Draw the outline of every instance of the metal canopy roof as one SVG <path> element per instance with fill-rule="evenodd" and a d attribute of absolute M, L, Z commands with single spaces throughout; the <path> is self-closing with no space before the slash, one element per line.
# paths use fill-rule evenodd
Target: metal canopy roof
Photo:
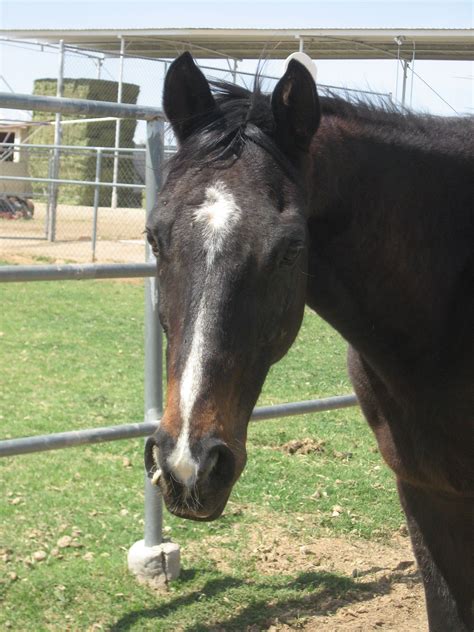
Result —
<path fill-rule="evenodd" d="M 56 44 L 61 39 L 67 45 L 109 54 L 118 54 L 120 50 L 120 38 L 124 37 L 126 44 L 126 54 L 154 58 L 173 58 L 185 50 L 189 50 L 197 57 L 206 58 L 257 59 L 263 56 L 274 59 L 282 59 L 298 49 L 302 40 L 305 52 L 315 59 L 388 59 L 397 57 L 400 42 L 400 58 L 411 60 L 414 53 L 417 60 L 474 60 L 474 29 L 384 29 L 227 29 L 204 29 L 200 28 L 111 30 L 0 30 L 0 37 L 26 39 Z"/>

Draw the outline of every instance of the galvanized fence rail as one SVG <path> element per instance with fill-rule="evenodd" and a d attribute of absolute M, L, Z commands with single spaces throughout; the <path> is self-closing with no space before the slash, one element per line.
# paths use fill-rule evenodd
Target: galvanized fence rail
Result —
<path fill-rule="evenodd" d="M 54 450 L 86 444 L 90 444 L 148 436 L 157 430 L 159 420 L 155 421 L 124 424 L 73 431 L 27 437 L 23 437 L 0 441 L 0 457 L 17 455 Z M 277 418 L 326 411 L 354 406 L 357 402 L 354 395 L 346 395 L 314 400 L 310 400 L 273 405 L 255 408 L 251 416 L 251 421 L 260 421 Z"/>
<path fill-rule="evenodd" d="M 153 255 L 147 244 L 144 263 L 138 264 L 17 266 L 0 266 L 0 282 L 20 282 L 145 277 L 145 373 L 144 416 L 143 422 L 28 437 L 21 437 L 0 441 L 0 456 L 11 456 L 88 444 L 147 436 L 157 428 L 161 417 L 163 404 L 162 363 L 162 331 L 158 316 L 158 287 L 156 283 L 156 263 Z M 146 167 L 146 207 L 147 217 L 151 213 L 161 182 L 162 166 L 164 150 L 164 123 L 162 111 L 156 109 L 104 102 L 0 93 L 0 108 L 11 108 L 96 116 L 109 116 L 147 120 Z M 356 396 L 348 395 L 318 400 L 313 400 L 256 408 L 251 416 L 254 421 L 323 411 L 357 405 Z M 158 491 L 145 476 L 145 546 L 152 547 L 162 543 L 162 499 Z"/>
<path fill-rule="evenodd" d="M 0 92 L 0 108 L 5 109 L 33 110 L 45 112 L 66 114 L 85 115 L 92 117 L 107 117 L 124 118 L 149 121 L 163 120 L 163 114 L 161 110 L 153 107 L 102 101 L 56 97 L 42 96 L 4 92 Z"/>

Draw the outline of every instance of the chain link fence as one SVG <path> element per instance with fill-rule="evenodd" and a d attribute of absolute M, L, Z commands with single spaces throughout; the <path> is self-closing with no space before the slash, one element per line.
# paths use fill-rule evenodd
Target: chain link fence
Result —
<path fill-rule="evenodd" d="M 14 256 L 40 262 L 142 261 L 144 254 L 145 197 L 144 193 L 145 171 L 145 148 L 137 148 L 116 150 L 106 147 L 85 147 L 63 146 L 58 149 L 59 164 L 58 177 L 51 183 L 51 178 L 56 147 L 36 144 L 11 146 L 9 151 L 18 153 L 18 162 L 27 168 L 21 169 L 25 175 L 0 178 L 0 201 L 9 202 L 11 209 L 0 207 L 0 249 L 7 258 Z M 120 178 L 116 187 L 112 186 L 113 164 L 118 152 Z M 112 209 L 111 198 L 114 187 L 118 192 L 118 205 Z M 57 204 L 52 208 L 53 185 L 56 189 Z M 19 201 L 24 203 L 25 212 L 19 212 Z M 54 213 L 54 235 L 50 234 Z"/>

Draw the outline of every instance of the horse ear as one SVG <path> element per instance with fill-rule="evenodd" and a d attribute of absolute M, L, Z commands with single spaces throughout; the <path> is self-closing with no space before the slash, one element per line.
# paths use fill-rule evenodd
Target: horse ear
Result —
<path fill-rule="evenodd" d="M 216 110 L 216 105 L 208 82 L 204 75 L 194 62 L 193 58 L 189 52 L 185 52 L 172 63 L 166 75 L 164 86 L 163 101 L 163 109 L 180 144 L 200 127 L 211 119 Z"/>
<path fill-rule="evenodd" d="M 320 106 L 315 81 L 307 68 L 301 63 L 293 59 L 289 63 L 286 71 L 275 87 L 272 97 L 272 108 L 276 126 L 275 133 L 275 140 L 285 154 L 296 161 L 304 153 L 308 151 L 311 140 L 319 125 L 320 119 Z"/>

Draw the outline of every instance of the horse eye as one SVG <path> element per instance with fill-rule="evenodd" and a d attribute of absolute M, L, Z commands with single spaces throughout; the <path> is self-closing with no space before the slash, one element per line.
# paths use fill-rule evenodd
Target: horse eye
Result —
<path fill-rule="evenodd" d="M 290 266 L 294 264 L 303 250 L 304 248 L 304 244 L 300 242 L 295 242 L 290 244 L 287 248 L 280 261 L 280 264 L 286 266 Z"/>
<path fill-rule="evenodd" d="M 153 254 L 158 258 L 159 254 L 159 249 L 157 240 L 154 237 L 150 231 L 147 231 L 147 239 L 149 244 L 150 244 Z"/>
<path fill-rule="evenodd" d="M 160 323 L 162 328 L 165 335 L 168 336 L 168 326 L 167 322 L 162 313 L 163 312 L 160 312 L 159 317 Z"/>

